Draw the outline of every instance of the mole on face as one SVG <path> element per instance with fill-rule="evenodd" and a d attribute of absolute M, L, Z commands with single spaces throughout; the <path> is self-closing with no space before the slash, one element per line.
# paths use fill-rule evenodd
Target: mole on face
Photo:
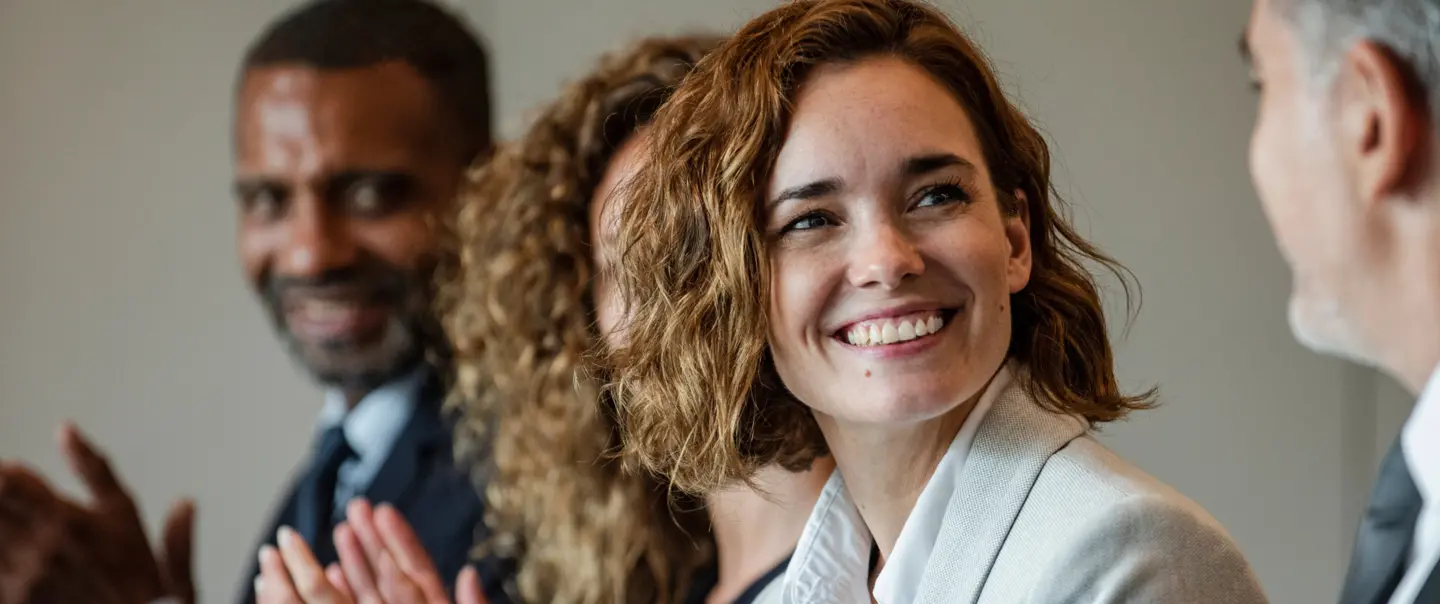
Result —
<path fill-rule="evenodd" d="M 868 378 L 871 377 L 871 371 L 867 369 L 864 373 L 864 376 Z"/>

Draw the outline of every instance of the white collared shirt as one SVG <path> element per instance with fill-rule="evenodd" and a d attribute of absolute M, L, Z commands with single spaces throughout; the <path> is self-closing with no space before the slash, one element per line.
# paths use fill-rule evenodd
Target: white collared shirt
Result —
<path fill-rule="evenodd" d="M 804 529 L 783 581 L 783 601 L 787 604 L 870 604 L 872 596 L 869 588 L 870 560 L 873 540 L 837 469 L 826 484 Z M 927 565 L 947 509 L 956 492 L 956 486 L 980 424 L 997 397 L 1010 385 L 1010 369 L 1001 367 L 965 421 L 918 498 L 899 535 L 895 547 L 875 581 L 873 597 L 877 604 L 910 604 L 915 601 L 921 577 Z"/>
<path fill-rule="evenodd" d="M 1401 445 L 1410 474 L 1424 501 L 1424 505 L 1417 521 L 1406 573 L 1389 600 L 1390 604 L 1411 604 L 1440 560 L 1440 368 L 1431 376 L 1403 429 L 1401 436 Z"/>
<path fill-rule="evenodd" d="M 317 422 L 317 432 L 321 433 L 337 425 L 342 425 L 347 443 L 355 453 L 355 457 L 342 463 L 338 471 L 335 493 L 336 510 L 343 509 L 351 498 L 363 494 L 374 480 L 414 412 L 417 398 L 427 376 L 426 369 L 421 367 L 374 390 L 362 398 L 353 409 L 348 409 L 345 395 L 337 390 L 326 391 L 326 400 Z"/>

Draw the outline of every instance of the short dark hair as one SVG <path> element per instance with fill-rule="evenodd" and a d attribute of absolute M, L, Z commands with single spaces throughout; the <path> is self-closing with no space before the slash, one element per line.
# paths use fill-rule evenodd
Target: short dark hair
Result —
<path fill-rule="evenodd" d="M 433 86 L 441 102 L 450 109 L 466 137 L 463 147 L 474 156 L 486 151 L 491 145 L 491 123 L 487 55 L 479 40 L 457 16 L 426 0 L 313 0 L 291 11 L 266 28 L 245 52 L 240 78 L 251 69 L 293 63 L 318 69 L 348 69 L 368 67 L 387 61 L 400 61 L 412 67 Z"/>

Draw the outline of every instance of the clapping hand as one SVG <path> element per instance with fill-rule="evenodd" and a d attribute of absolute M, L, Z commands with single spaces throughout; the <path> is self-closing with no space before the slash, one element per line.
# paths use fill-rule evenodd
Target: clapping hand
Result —
<path fill-rule="evenodd" d="M 191 561 L 195 509 L 193 503 L 181 500 L 168 513 L 163 534 L 163 547 L 158 556 L 153 552 L 136 504 L 103 455 L 79 431 L 67 423 L 60 432 L 60 444 L 68 463 L 92 496 L 88 504 L 73 501 L 57 493 L 38 473 L 18 464 L 0 462 L 0 604 L 23 604 L 29 602 L 82 602 L 102 604 L 146 604 L 167 595 L 185 604 L 193 604 L 196 598 Z"/>
<path fill-rule="evenodd" d="M 355 500 L 347 507 L 347 520 L 336 528 L 334 538 L 340 562 L 322 569 L 305 541 L 290 528 L 282 528 L 277 536 L 278 549 L 267 546 L 260 551 L 261 574 L 256 580 L 257 604 L 450 604 L 451 600 L 431 559 L 407 522 L 396 510 L 385 504 L 374 510 L 365 501 Z M 456 588 L 456 604 L 486 604 L 476 571 L 468 566 L 458 576 Z"/>

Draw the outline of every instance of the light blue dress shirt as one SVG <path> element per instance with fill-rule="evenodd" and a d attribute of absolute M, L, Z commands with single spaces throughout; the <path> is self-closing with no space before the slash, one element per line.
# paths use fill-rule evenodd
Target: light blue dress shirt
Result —
<path fill-rule="evenodd" d="M 338 470 L 335 494 L 335 508 L 339 513 L 352 498 L 364 494 L 379 472 L 416 408 L 416 400 L 425 384 L 427 374 L 425 368 L 421 367 L 370 392 L 352 409 L 347 410 L 346 397 L 338 390 L 326 391 L 326 399 L 317 423 L 317 435 L 335 426 L 342 425 L 345 439 L 356 455 L 343 463 Z"/>

